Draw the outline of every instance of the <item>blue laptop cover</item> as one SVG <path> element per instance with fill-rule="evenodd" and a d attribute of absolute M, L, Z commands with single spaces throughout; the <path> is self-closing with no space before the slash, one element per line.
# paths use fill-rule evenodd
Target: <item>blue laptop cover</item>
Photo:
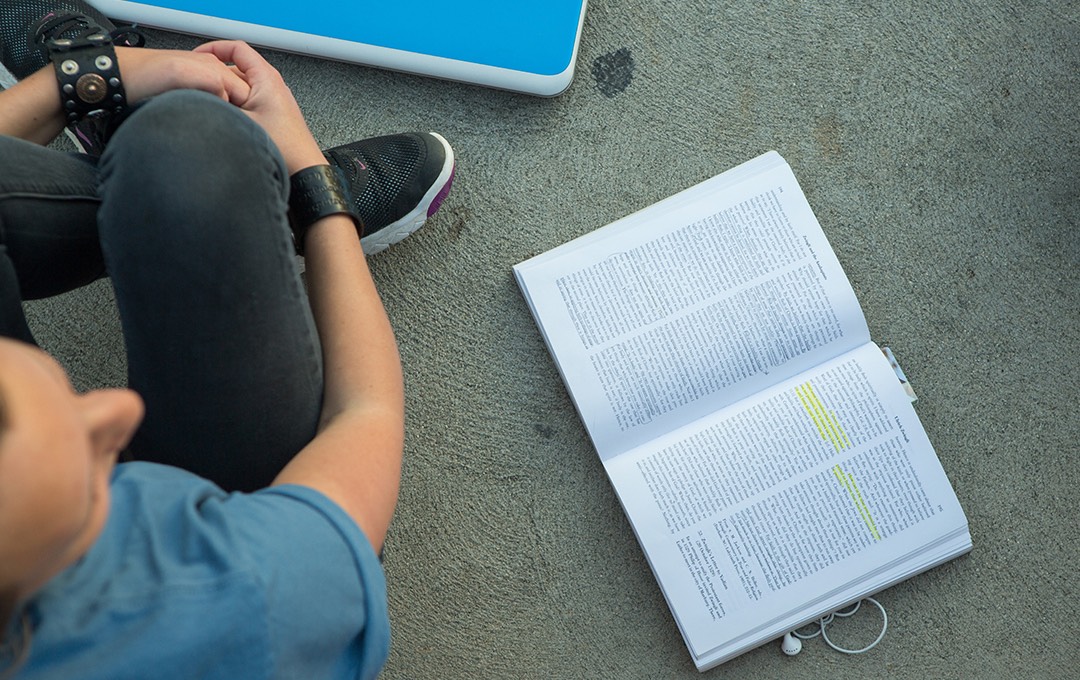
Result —
<path fill-rule="evenodd" d="M 587 0 L 528 0 L 516 2 L 493 0 L 396 0 L 308 0 L 301 2 L 277 0 L 89 0 L 100 11 L 116 19 L 214 37 L 243 39 L 270 47 L 348 61 L 544 95 L 559 94 L 572 79 Z"/>

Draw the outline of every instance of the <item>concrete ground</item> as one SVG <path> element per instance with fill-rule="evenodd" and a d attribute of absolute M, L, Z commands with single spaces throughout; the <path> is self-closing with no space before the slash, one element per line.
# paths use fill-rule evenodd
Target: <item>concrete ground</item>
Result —
<path fill-rule="evenodd" d="M 320 142 L 327 146 L 397 130 L 432 129 L 445 134 L 460 155 L 457 183 L 442 211 L 420 232 L 370 261 L 400 342 L 408 393 L 406 461 L 400 505 L 385 554 L 395 638 L 385 678 L 694 678 L 698 675 L 510 274 L 512 265 L 774 148 L 789 160 L 863 304 L 874 339 L 893 348 L 919 393 L 918 411 L 968 515 L 974 552 L 880 594 L 890 616 L 890 631 L 876 650 L 848 658 L 815 641 L 794 659 L 770 643 L 707 673 L 717 678 L 1079 678 L 1077 592 L 1080 381 L 1071 351 L 1080 344 L 1080 180 L 1080 7 L 1074 2 L 743 2 L 590 1 L 576 79 L 565 95 L 544 99 L 268 51 L 267 55 L 291 84 Z M 64 361 L 81 387 L 123 383 L 125 368 L 118 320 L 107 281 L 28 307 L 41 342 Z M 878 620 L 869 613 L 835 629 L 838 641 L 857 646 L 876 636 Z M 155 45 L 191 47 L 194 38 L 151 31 Z"/>

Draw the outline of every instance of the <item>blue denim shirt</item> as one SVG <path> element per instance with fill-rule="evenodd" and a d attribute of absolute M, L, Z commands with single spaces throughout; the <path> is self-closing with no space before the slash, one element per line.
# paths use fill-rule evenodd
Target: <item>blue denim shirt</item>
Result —
<path fill-rule="evenodd" d="M 112 506 L 103 534 L 82 560 L 52 580 L 30 605 L 33 633 L 29 659 L 17 678 L 154 679 L 370 678 L 377 675 L 388 655 L 389 633 L 385 580 L 378 558 L 358 526 L 335 504 L 313 489 L 288 484 L 248 494 L 227 493 L 208 481 L 175 468 L 145 463 L 119 464 L 111 482 Z"/>

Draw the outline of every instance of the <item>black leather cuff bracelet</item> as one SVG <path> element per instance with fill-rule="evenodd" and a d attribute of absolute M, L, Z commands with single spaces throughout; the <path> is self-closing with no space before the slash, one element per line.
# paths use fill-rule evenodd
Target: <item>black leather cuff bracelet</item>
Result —
<path fill-rule="evenodd" d="M 356 224 L 358 232 L 362 235 L 363 222 L 353 206 L 352 200 L 345 188 L 346 182 L 340 170 L 329 165 L 317 165 L 300 170 L 290 177 L 289 216 L 297 252 L 303 254 L 304 238 L 310 226 L 327 215 L 344 214 L 352 218 Z"/>
<path fill-rule="evenodd" d="M 108 33 L 95 33 L 88 36 L 76 39 L 59 38 L 48 41 L 46 47 L 55 69 L 60 88 L 63 110 L 68 123 L 76 122 L 87 116 L 101 116 L 123 114 L 127 111 L 126 95 L 121 79 L 115 52 Z"/>

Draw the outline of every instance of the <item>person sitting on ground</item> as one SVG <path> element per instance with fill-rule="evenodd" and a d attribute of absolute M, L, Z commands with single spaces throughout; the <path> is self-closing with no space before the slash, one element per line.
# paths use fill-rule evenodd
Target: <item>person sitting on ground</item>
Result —
<path fill-rule="evenodd" d="M 388 656 L 389 634 L 385 581 L 379 558 L 396 502 L 404 438 L 403 380 L 394 336 L 364 257 L 414 232 L 439 207 L 453 181 L 454 153 L 442 137 L 430 133 L 394 135 L 321 151 L 282 77 L 258 52 L 243 42 L 214 41 L 189 52 L 115 46 L 100 38 L 113 28 L 87 6 L 68 0 L 46 9 L 39 1 L 0 5 L 0 40 L 44 45 L 53 65 L 38 69 L 32 48 L 17 59 L 4 47 L 4 66 L 22 79 L 0 97 L 0 678 L 363 678 L 376 676 Z M 128 365 L 128 387 L 76 391 L 58 362 L 36 346 L 21 303 L 69 291 L 105 276 L 110 279 L 120 316 Z M 45 147 L 67 125 L 101 131 L 87 155 Z M 298 249 L 304 254 L 306 284 L 300 275 Z M 36 14 L 20 26 L 11 17 Z"/>

